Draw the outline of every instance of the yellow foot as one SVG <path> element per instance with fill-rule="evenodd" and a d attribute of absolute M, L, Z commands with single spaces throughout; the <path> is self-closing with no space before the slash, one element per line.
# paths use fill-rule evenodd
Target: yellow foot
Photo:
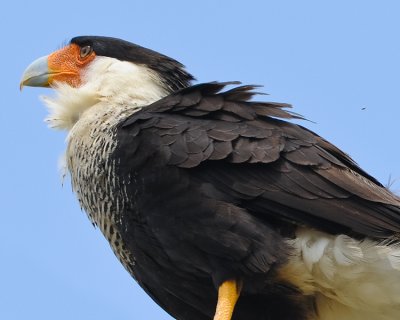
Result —
<path fill-rule="evenodd" d="M 233 280 L 227 280 L 220 285 L 218 292 L 218 301 L 214 318 L 214 320 L 231 320 L 231 319 L 235 305 L 238 299 L 240 294 L 241 286 L 237 281 Z"/>

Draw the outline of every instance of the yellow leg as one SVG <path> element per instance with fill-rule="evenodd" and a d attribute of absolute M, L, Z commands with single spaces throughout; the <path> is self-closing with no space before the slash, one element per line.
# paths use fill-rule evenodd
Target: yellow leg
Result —
<path fill-rule="evenodd" d="M 233 280 L 227 280 L 220 285 L 218 292 L 218 301 L 214 318 L 214 320 L 231 320 L 231 319 L 235 305 L 238 299 L 240 294 L 241 286 L 237 281 Z"/>

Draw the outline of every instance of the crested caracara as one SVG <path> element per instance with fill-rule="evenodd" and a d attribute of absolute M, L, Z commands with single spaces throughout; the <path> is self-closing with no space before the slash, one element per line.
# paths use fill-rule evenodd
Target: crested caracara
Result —
<path fill-rule="evenodd" d="M 400 320 L 400 200 L 354 162 L 349 156 L 315 133 L 289 120 L 300 116 L 288 110 L 288 104 L 252 101 L 255 86 L 215 82 L 190 85 L 193 78 L 180 63 L 164 55 L 119 39 L 93 36 L 75 37 L 63 48 L 33 62 L 24 72 L 20 86 L 50 86 L 57 95 L 43 98 L 50 111 L 48 119 L 50 126 L 68 131 L 68 142 L 65 157 L 75 193 L 90 220 L 99 228 L 126 269 L 155 301 L 176 319 L 187 320 Z"/>

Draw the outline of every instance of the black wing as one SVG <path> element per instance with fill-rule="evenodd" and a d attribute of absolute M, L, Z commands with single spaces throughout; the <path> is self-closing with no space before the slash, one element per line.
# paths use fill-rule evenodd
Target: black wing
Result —
<path fill-rule="evenodd" d="M 259 217 L 264 215 L 273 220 L 289 221 L 295 225 L 307 225 L 333 233 L 343 232 L 378 238 L 392 236 L 400 231 L 400 200 L 364 171 L 346 154 L 319 136 L 304 127 L 282 120 L 302 117 L 284 109 L 291 107 L 286 104 L 250 101 L 255 86 L 240 86 L 228 91 L 221 92 L 226 85 L 235 83 L 205 83 L 188 88 L 164 98 L 134 114 L 123 123 L 121 130 L 129 130 L 130 136 L 156 135 L 159 139 L 159 147 L 169 165 L 186 169 L 197 179 L 203 183 L 208 183 L 231 198 L 242 207 Z"/>

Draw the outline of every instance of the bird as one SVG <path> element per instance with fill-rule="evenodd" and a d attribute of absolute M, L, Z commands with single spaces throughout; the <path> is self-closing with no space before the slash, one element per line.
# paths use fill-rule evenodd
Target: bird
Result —
<path fill-rule="evenodd" d="M 347 154 L 323 138 L 300 124 L 304 118 L 291 110 L 289 104 L 256 100 L 258 85 L 244 85 L 237 81 L 194 83 L 195 79 L 180 62 L 165 55 L 121 39 L 98 36 L 77 36 L 61 48 L 31 63 L 23 73 L 20 86 L 49 87 L 56 93 L 42 98 L 49 110 L 48 121 L 50 127 L 68 132 L 65 161 L 77 199 L 90 220 L 102 233 L 124 267 L 151 298 L 175 319 L 186 320 L 362 320 L 400 319 L 400 198 L 365 171 Z"/>

